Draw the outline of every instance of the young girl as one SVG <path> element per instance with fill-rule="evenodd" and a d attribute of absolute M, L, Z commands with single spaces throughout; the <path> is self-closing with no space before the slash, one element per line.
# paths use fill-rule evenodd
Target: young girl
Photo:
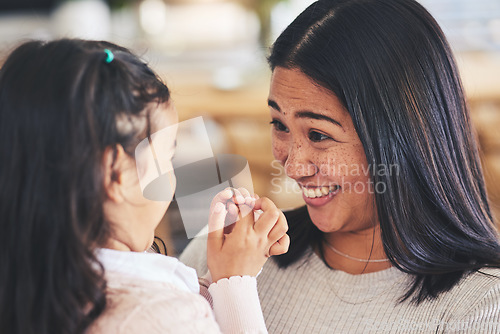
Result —
<path fill-rule="evenodd" d="M 286 220 L 268 199 L 253 200 L 246 191 L 223 191 L 214 200 L 209 224 L 208 261 L 214 283 L 208 288 L 213 300 L 213 314 L 207 301 L 200 296 L 198 281 L 193 269 L 186 267 L 173 258 L 144 252 L 153 242 L 154 230 L 169 205 L 171 198 L 161 202 L 149 201 L 142 196 L 136 162 L 133 149 L 145 138 L 165 149 L 162 155 L 170 163 L 175 144 L 175 132 L 160 144 L 149 135 L 177 123 L 177 115 L 168 89 L 149 67 L 125 49 L 109 43 L 67 39 L 50 42 L 28 42 L 17 48 L 8 58 L 0 71 L 0 220 L 2 232 L 0 236 L 0 333 L 129 333 L 266 332 L 257 294 L 255 277 L 270 254 L 281 254 L 287 250 Z M 254 223 L 253 213 L 239 220 L 230 233 L 225 235 L 222 229 L 228 208 L 233 215 L 238 209 L 231 199 L 243 210 L 260 209 L 264 212 Z M 175 178 L 172 174 L 170 188 L 175 190 Z"/>

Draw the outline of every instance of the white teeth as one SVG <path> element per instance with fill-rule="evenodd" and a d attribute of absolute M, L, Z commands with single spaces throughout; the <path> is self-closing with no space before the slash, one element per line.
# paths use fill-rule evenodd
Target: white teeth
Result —
<path fill-rule="evenodd" d="M 309 193 L 310 189 L 306 188 L 302 188 L 303 193 L 305 197 L 312 198 L 310 197 L 315 197 L 315 193 L 313 190 L 313 194 L 311 194 Z"/>
<path fill-rule="evenodd" d="M 330 192 L 330 188 L 328 187 L 324 187 L 326 186 L 322 187 L 321 186 L 321 191 L 322 195 L 326 195 Z"/>
<path fill-rule="evenodd" d="M 302 189 L 304 196 L 308 197 L 309 198 L 313 198 L 322 197 L 327 195 L 331 192 L 337 191 L 336 190 L 340 187 L 336 186 L 332 186 L 328 187 L 326 186 L 322 186 L 324 187 L 313 188 L 309 188 L 303 187 Z"/>

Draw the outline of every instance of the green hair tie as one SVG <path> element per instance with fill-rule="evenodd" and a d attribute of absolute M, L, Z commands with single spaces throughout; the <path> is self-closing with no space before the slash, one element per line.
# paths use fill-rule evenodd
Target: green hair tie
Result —
<path fill-rule="evenodd" d="M 104 51 L 107 56 L 105 60 L 106 63 L 111 63 L 114 59 L 114 54 L 108 49 L 104 49 Z"/>

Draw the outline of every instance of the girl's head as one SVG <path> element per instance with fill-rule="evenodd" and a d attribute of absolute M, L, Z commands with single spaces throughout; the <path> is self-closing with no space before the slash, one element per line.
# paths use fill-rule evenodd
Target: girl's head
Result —
<path fill-rule="evenodd" d="M 64 39 L 50 42 L 28 42 L 19 47 L 7 58 L 0 71 L 0 218 L 1 228 L 0 245 L 3 270 L 0 274 L 0 295 L 2 299 L 0 331 L 22 332 L 36 327 L 39 333 L 58 332 L 71 333 L 81 331 L 102 309 L 104 300 L 102 276 L 96 270 L 93 250 L 99 246 L 143 251 L 151 244 L 154 230 L 169 204 L 146 201 L 141 195 L 134 159 L 134 146 L 154 132 L 177 121 L 175 110 L 169 101 L 169 90 L 148 66 L 124 48 L 105 42 Z M 172 142 L 166 149 L 171 150 Z"/>
<path fill-rule="evenodd" d="M 270 95 L 271 114 L 276 120 L 273 132 L 273 146 L 275 155 L 284 165 L 290 176 L 305 186 L 330 186 L 330 194 L 323 198 L 306 199 L 311 220 L 321 232 L 358 230 L 379 224 L 385 251 L 394 264 L 405 271 L 418 274 L 460 273 L 447 281 L 416 281 L 411 292 L 418 291 L 418 299 L 434 296 L 451 287 L 464 270 L 499 262 L 497 237 L 487 200 L 477 149 L 457 69 L 446 39 L 436 22 L 424 8 L 414 0 L 320 0 L 312 5 L 296 18 L 275 42 L 269 60 L 273 73 Z"/>

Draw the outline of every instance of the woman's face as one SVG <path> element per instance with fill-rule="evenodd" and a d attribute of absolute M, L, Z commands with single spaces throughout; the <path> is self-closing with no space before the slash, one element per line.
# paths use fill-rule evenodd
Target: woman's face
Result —
<path fill-rule="evenodd" d="M 374 205 L 373 186 L 370 180 L 370 171 L 362 144 L 353 125 L 352 119 L 339 100 L 332 92 L 316 84 L 299 70 L 277 67 L 273 72 L 269 97 L 269 103 L 272 122 L 272 144 L 274 157 L 284 166 L 286 174 L 297 182 L 301 189 L 312 221 L 322 231 L 326 233 L 340 231 L 344 232 L 359 231 L 372 227 L 377 221 Z"/>

